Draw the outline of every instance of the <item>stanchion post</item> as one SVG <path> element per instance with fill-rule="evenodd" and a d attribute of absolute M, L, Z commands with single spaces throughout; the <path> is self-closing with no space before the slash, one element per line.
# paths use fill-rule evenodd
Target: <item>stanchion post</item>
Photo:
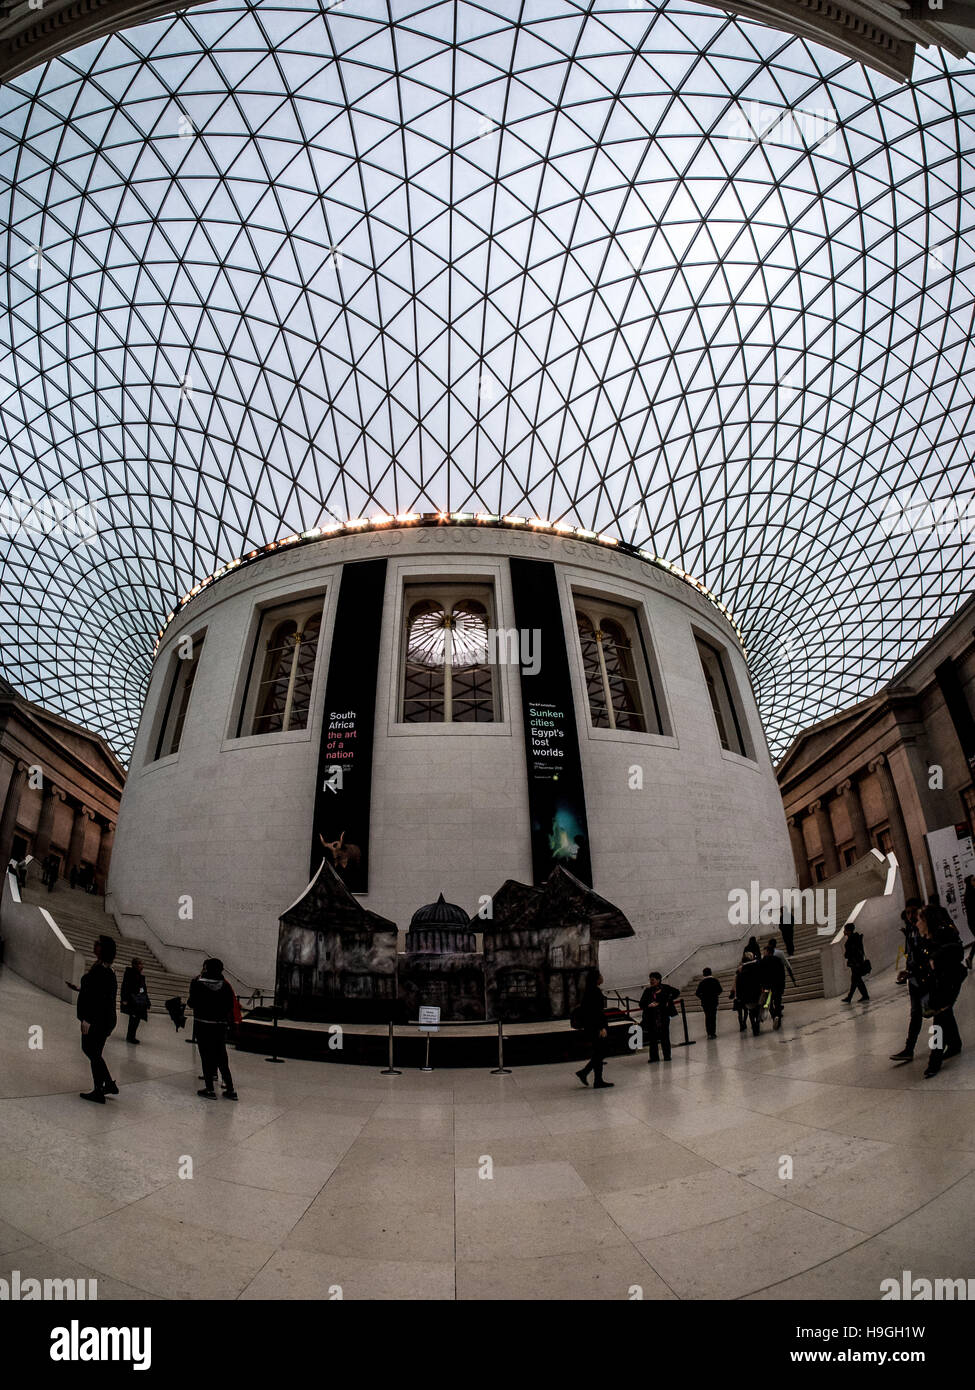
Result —
<path fill-rule="evenodd" d="M 419 1069 L 423 1072 L 432 1072 L 433 1068 L 430 1064 L 430 1034 L 428 1031 L 426 1035 L 425 1058 L 424 1065 Z"/>
<path fill-rule="evenodd" d="M 503 1024 L 501 1019 L 498 1019 L 498 1067 L 492 1070 L 491 1075 L 507 1074 L 511 1074 L 511 1069 L 504 1067 L 503 1042 Z"/>
<path fill-rule="evenodd" d="M 681 1015 L 684 1037 L 683 1041 L 676 1044 L 678 1046 L 683 1046 L 696 1045 L 696 1041 L 689 1038 L 685 1001 L 681 997 L 680 1002 Z"/>
<path fill-rule="evenodd" d="M 276 996 L 272 996 L 272 1048 L 273 1056 L 265 1058 L 265 1061 L 276 1064 L 283 1064 L 285 1059 L 277 1057 L 277 1039 L 278 1009 Z"/>
<path fill-rule="evenodd" d="M 381 1072 L 382 1075 L 401 1075 L 400 1071 L 394 1067 L 394 1021 L 390 1019 L 388 1025 L 388 1067 Z"/>

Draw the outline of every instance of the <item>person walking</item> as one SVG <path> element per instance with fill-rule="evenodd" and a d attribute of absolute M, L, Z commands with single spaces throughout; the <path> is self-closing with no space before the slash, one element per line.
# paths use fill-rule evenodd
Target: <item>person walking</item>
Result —
<path fill-rule="evenodd" d="M 710 966 L 703 969 L 703 977 L 695 991 L 696 997 L 700 1000 L 705 1021 L 706 1035 L 709 1040 L 716 1038 L 716 1020 L 720 996 L 723 992 L 723 988 L 719 980 L 713 976 Z"/>
<path fill-rule="evenodd" d="M 215 958 L 205 961 L 201 975 L 191 981 L 188 1006 L 194 1013 L 194 1036 L 199 1049 L 205 1087 L 196 1093 L 203 1098 L 216 1098 L 214 1085 L 218 1070 L 224 1082 L 224 1099 L 238 1100 L 230 1071 L 227 1050 L 227 1041 L 234 1018 L 234 991 L 223 975 L 223 962 Z"/>
<path fill-rule="evenodd" d="M 123 973 L 120 995 L 120 1011 L 128 1015 L 128 1024 L 126 1036 L 126 1043 L 139 1045 L 139 1040 L 136 1035 L 140 1023 L 146 1021 L 151 1007 L 141 959 L 134 957 L 131 964 Z"/>
<path fill-rule="evenodd" d="M 842 1000 L 846 1003 L 852 1003 L 853 990 L 858 990 L 861 1000 L 869 1000 L 869 995 L 864 983 L 865 976 L 870 972 L 870 965 L 865 956 L 864 942 L 862 934 L 856 931 L 853 924 L 848 922 L 844 927 L 844 951 L 845 959 L 851 973 L 851 980 L 849 992 Z"/>
<path fill-rule="evenodd" d="M 588 1077 L 591 1071 L 594 1078 L 593 1089 L 613 1087 L 614 1083 L 603 1080 L 603 1069 L 608 1033 L 605 1010 L 606 1001 L 601 989 L 603 977 L 595 967 L 588 972 L 585 990 L 579 1009 L 579 1018 L 589 1046 L 590 1059 L 586 1066 L 575 1073 L 584 1086 L 589 1086 Z"/>
<path fill-rule="evenodd" d="M 960 936 L 953 924 L 947 924 L 927 906 L 918 913 L 918 926 L 925 962 L 923 1014 L 930 1018 L 934 1039 L 940 1044 L 931 1048 L 928 1065 L 923 1075 L 928 1079 L 938 1074 L 944 1061 L 958 1055 L 962 1049 L 962 1041 L 954 1015 L 953 1008 L 966 973 Z"/>
<path fill-rule="evenodd" d="M 76 1013 L 81 1025 L 82 1049 L 90 1064 L 94 1089 L 87 1093 L 80 1093 L 80 1098 L 95 1103 L 105 1104 L 105 1095 L 118 1095 L 119 1091 L 103 1057 L 103 1049 L 117 1022 L 116 1008 L 117 978 L 112 967 L 116 954 L 116 942 L 110 937 L 102 934 L 94 944 L 95 961 L 81 981 L 76 1009 Z"/>
<path fill-rule="evenodd" d="M 969 971 L 973 969 L 973 957 L 975 957 L 975 875 L 969 875 L 966 879 L 966 884 L 963 899 L 963 904 L 967 925 L 973 939 L 970 944 L 966 964 Z"/>
<path fill-rule="evenodd" d="M 746 1020 L 750 1021 L 753 1034 L 757 1036 L 761 1030 L 761 1003 L 762 981 L 759 963 L 752 952 L 747 952 L 736 974 L 734 999 L 739 1018 L 740 1031 L 745 1032 Z"/>
<path fill-rule="evenodd" d="M 905 1062 L 913 1060 L 915 1048 L 922 1024 L 922 1005 L 923 985 L 927 972 L 927 966 L 923 940 L 918 927 L 918 917 L 923 905 L 919 897 L 908 898 L 901 916 L 905 958 L 904 967 L 896 976 L 898 983 L 907 983 L 910 1003 L 909 1023 L 904 1047 L 897 1053 L 891 1054 L 890 1060 Z"/>
<path fill-rule="evenodd" d="M 781 1026 L 783 1014 L 783 998 L 786 981 L 786 962 L 781 953 L 776 951 L 774 939 L 766 945 L 760 965 L 760 973 L 762 992 L 768 991 L 769 1000 L 769 1012 L 773 1022 L 773 1030 L 778 1030 Z"/>
<path fill-rule="evenodd" d="M 780 930 L 787 955 L 791 957 L 794 953 L 794 923 L 791 908 L 783 906 L 780 912 Z"/>
<path fill-rule="evenodd" d="M 751 955 L 754 960 L 759 961 L 761 954 L 761 949 L 756 937 L 751 936 L 743 952 L 741 959 L 742 963 L 745 961 L 747 955 Z"/>
<path fill-rule="evenodd" d="M 642 1013 L 642 1023 L 643 1037 L 649 1048 L 648 1064 L 657 1063 L 662 1050 L 664 1061 L 671 1061 L 671 1045 L 669 1033 L 670 1018 L 676 1013 L 674 1002 L 679 996 L 679 990 L 664 984 L 660 972 L 650 972 L 648 987 L 644 989 L 639 1002 Z"/>

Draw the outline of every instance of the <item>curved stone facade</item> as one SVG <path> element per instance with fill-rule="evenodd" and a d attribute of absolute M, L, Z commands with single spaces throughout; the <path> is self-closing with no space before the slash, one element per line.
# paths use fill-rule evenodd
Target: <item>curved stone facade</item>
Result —
<path fill-rule="evenodd" d="M 376 556 L 387 559 L 377 674 L 366 907 L 399 925 L 400 945 L 415 909 L 442 894 L 475 914 L 508 879 L 531 883 L 533 872 L 521 670 L 516 664 L 495 665 L 496 718 L 486 723 L 404 723 L 404 637 L 410 586 L 430 585 L 489 596 L 492 620 L 502 631 L 515 628 L 511 559 L 549 560 L 556 576 L 580 752 L 594 889 L 625 912 L 637 935 L 603 944 L 601 962 L 608 986 L 635 986 L 652 967 L 667 970 L 697 946 L 729 938 L 728 892 L 756 881 L 780 887 L 795 883 L 789 836 L 742 649 L 732 624 L 695 587 L 632 554 L 549 532 L 448 526 L 393 528 L 335 537 L 288 548 L 230 572 L 179 610 L 160 642 L 120 812 L 109 887 L 109 904 L 124 930 L 140 931 L 175 967 L 201 952 L 218 954 L 245 983 L 270 988 L 274 978 L 278 919 L 306 888 L 330 647 L 342 568 Z M 595 726 L 574 608 L 626 612 L 638 626 L 662 733 Z M 297 604 L 299 625 L 320 600 L 321 624 L 304 728 L 249 735 L 241 722 L 252 696 L 257 645 L 269 609 Z M 698 642 L 721 656 L 745 754 L 723 748 Z M 192 687 L 180 712 L 172 678 L 179 646 L 196 656 Z M 178 749 L 167 753 L 162 734 L 179 714 Z"/>

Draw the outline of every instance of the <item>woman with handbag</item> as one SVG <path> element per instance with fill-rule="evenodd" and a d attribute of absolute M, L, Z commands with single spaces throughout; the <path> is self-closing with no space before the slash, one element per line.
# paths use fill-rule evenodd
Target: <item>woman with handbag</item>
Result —
<path fill-rule="evenodd" d="M 930 1059 L 923 1077 L 930 1078 L 937 1075 L 944 1061 L 961 1053 L 962 1042 L 953 1010 L 963 980 L 967 973 L 963 958 L 963 946 L 955 926 L 939 914 L 939 910 L 926 907 L 918 913 L 918 925 L 925 964 L 922 985 L 922 1014 L 931 1021 L 932 1041 L 939 1045 L 930 1049 Z"/>
<path fill-rule="evenodd" d="M 860 998 L 865 1001 L 870 999 L 863 980 L 872 968 L 870 961 L 865 958 L 864 940 L 861 933 L 856 932 L 852 923 L 848 922 L 844 927 L 845 944 L 844 949 L 845 959 L 851 973 L 850 989 L 842 1002 L 851 1003 L 854 990 L 859 990 Z"/>
<path fill-rule="evenodd" d="M 128 1016 L 128 1024 L 126 1036 L 126 1043 L 138 1045 L 139 1041 L 136 1035 L 140 1023 L 146 1021 L 151 1007 L 141 959 L 133 958 L 131 965 L 124 970 L 120 995 L 120 1011 Z"/>

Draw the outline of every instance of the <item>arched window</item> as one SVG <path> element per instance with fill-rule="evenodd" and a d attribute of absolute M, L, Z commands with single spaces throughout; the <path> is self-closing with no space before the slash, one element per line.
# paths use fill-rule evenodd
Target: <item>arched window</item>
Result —
<path fill-rule="evenodd" d="M 258 635 L 252 666 L 250 687 L 242 709 L 238 734 L 259 735 L 305 729 L 307 725 L 321 626 L 321 599 L 268 611 L 264 616 Z"/>
<path fill-rule="evenodd" d="M 494 722 L 496 718 L 494 674 L 488 651 L 489 614 L 487 596 L 458 595 L 446 590 L 425 591 L 423 598 L 407 592 L 403 700 L 403 721 L 409 723 L 452 722 Z"/>
<path fill-rule="evenodd" d="M 178 752 L 203 645 L 203 636 L 194 639 L 191 654 L 177 656 L 162 724 L 153 757 L 158 759 Z"/>
<path fill-rule="evenodd" d="M 635 612 L 606 605 L 595 600 L 577 600 L 576 615 L 584 677 L 592 725 L 597 728 L 646 732 L 648 728 L 646 708 L 652 709 L 651 732 L 662 732 L 658 703 L 646 660 Z"/>

